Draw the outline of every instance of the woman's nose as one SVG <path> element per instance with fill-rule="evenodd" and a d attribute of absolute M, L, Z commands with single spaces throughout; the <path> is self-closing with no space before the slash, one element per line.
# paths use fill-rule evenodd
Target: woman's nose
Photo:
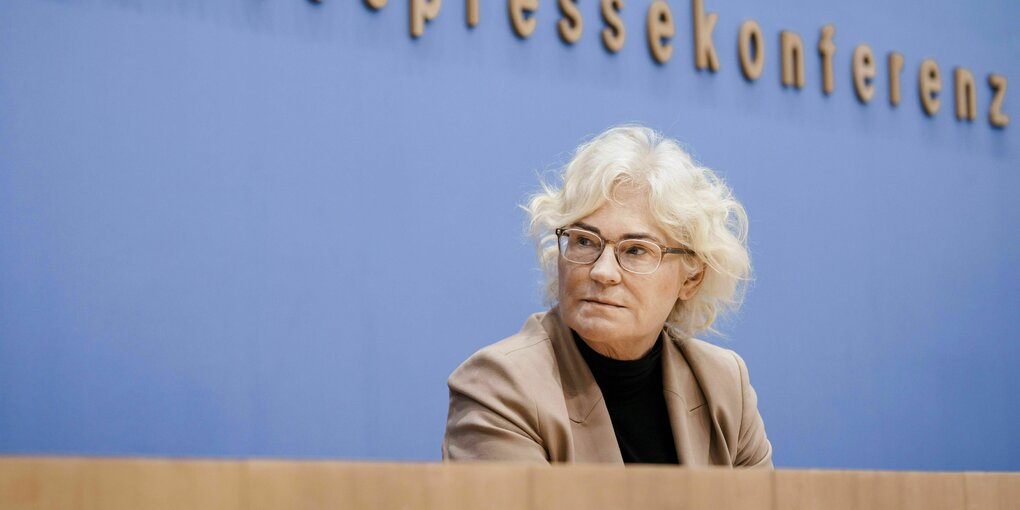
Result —
<path fill-rule="evenodd" d="M 605 285 L 614 285 L 619 283 L 622 277 L 621 272 L 616 256 L 615 251 L 607 243 L 598 259 L 594 262 L 589 276 L 594 280 Z"/>

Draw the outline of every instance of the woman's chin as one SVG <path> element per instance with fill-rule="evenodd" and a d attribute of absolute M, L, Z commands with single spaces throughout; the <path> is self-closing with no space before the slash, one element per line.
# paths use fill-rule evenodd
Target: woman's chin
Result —
<path fill-rule="evenodd" d="M 568 326 L 585 340 L 590 342 L 603 343 L 607 343 L 612 342 L 612 338 L 619 338 L 619 324 L 615 321 L 609 320 L 603 317 L 581 316 L 571 325 L 568 321 Z"/>

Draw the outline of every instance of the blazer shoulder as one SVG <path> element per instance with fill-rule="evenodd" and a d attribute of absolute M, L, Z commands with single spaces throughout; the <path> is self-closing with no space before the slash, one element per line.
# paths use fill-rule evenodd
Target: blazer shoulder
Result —
<path fill-rule="evenodd" d="M 723 455 L 733 466 L 771 466 L 771 444 L 768 440 L 760 413 L 757 407 L 757 395 L 750 383 L 747 367 L 743 360 L 736 352 L 696 339 L 686 339 L 681 342 L 683 352 L 696 376 L 710 406 L 711 419 L 716 423 L 721 433 Z"/>
<path fill-rule="evenodd" d="M 458 382 L 479 382 L 478 378 L 483 375 L 496 381 L 514 381 L 523 386 L 535 376 L 552 373 L 551 369 L 555 364 L 555 357 L 549 335 L 541 324 L 544 314 L 540 313 L 531 316 L 516 334 L 482 348 L 469 357 L 451 374 L 449 381 L 452 385 Z"/>
<path fill-rule="evenodd" d="M 555 358 L 550 339 L 541 325 L 541 313 L 531 317 L 517 334 L 480 349 L 460 365 L 449 377 L 450 404 L 443 450 L 444 459 L 461 460 L 548 461 L 550 457 L 549 448 L 553 446 L 545 435 L 548 428 L 548 417 L 543 418 L 543 409 L 548 413 L 549 388 L 556 384 Z"/>
<path fill-rule="evenodd" d="M 697 365 L 696 369 L 719 371 L 738 377 L 744 361 L 735 351 L 715 345 L 705 341 L 694 338 L 680 339 L 681 348 L 690 364 Z"/>
<path fill-rule="evenodd" d="M 747 369 L 742 359 L 735 351 L 693 338 L 680 340 L 682 353 L 697 378 L 705 396 L 714 406 L 737 410 L 741 409 L 743 400 L 749 385 Z"/>

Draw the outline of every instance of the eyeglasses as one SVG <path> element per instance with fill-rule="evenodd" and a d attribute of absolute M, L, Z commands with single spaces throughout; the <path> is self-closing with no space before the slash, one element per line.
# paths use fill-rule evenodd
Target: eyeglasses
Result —
<path fill-rule="evenodd" d="M 611 244 L 616 244 L 614 252 L 620 267 L 629 272 L 636 274 L 651 274 L 657 270 L 665 254 L 677 254 L 696 255 L 696 252 L 686 248 L 671 248 L 650 241 L 638 239 L 626 239 Z M 562 257 L 568 261 L 579 264 L 592 264 L 600 257 L 604 250 L 606 243 L 599 235 L 587 230 L 578 228 L 556 228 L 555 233 L 558 239 L 559 250 Z"/>

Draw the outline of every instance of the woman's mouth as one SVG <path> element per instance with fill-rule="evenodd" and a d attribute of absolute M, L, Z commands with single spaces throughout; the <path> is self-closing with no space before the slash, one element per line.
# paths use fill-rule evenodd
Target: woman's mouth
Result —
<path fill-rule="evenodd" d="M 624 308 L 623 306 L 611 301 L 600 299 L 585 299 L 581 301 L 593 304 L 607 307 L 616 308 Z"/>

